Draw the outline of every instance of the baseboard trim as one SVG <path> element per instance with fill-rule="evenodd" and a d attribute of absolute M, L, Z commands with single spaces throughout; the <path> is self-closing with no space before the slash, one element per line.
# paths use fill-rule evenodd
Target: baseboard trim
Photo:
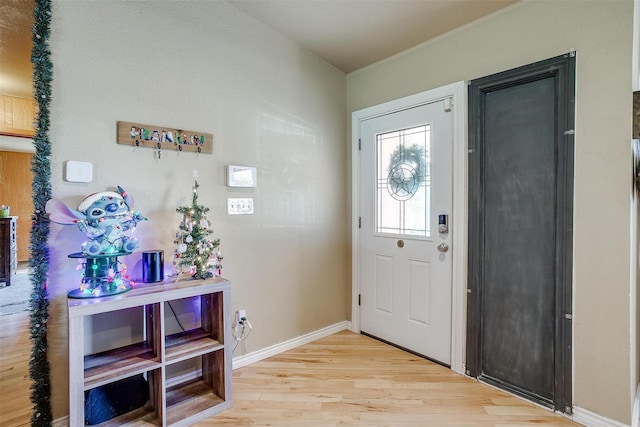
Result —
<path fill-rule="evenodd" d="M 640 420 L 640 384 L 638 384 L 636 391 L 633 408 L 632 413 L 632 421 L 631 426 L 634 427 L 638 427 Z"/>
<path fill-rule="evenodd" d="M 69 417 L 67 416 L 66 416 L 53 420 L 52 424 L 52 427 L 68 427 L 69 425 Z"/>
<path fill-rule="evenodd" d="M 343 321 L 300 336 L 265 348 L 245 355 L 234 357 L 232 364 L 234 370 L 241 367 L 260 361 L 267 358 L 292 349 L 316 340 L 323 338 L 344 330 L 352 330 L 352 323 L 349 321 Z"/>
<path fill-rule="evenodd" d="M 589 427 L 629 427 L 629 425 L 605 417 L 592 412 L 580 407 L 574 406 L 573 411 L 572 419 L 573 421 Z"/>

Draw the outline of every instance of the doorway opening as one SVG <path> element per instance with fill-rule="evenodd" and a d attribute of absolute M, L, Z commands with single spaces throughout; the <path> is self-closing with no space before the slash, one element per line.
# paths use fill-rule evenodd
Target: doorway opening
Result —
<path fill-rule="evenodd" d="M 2 49 L 0 49 L 0 61 L 3 65 L 0 75 L 0 204 L 9 208 L 7 213 L 11 218 L 11 223 L 5 220 L 3 237 L 0 249 L 0 259 L 10 263 L 0 265 L 0 315 L 29 310 L 30 285 L 26 269 L 30 255 L 29 251 L 33 209 L 32 188 L 33 174 L 31 170 L 31 162 L 35 150 L 32 138 L 35 131 L 33 126 L 37 110 L 33 95 L 33 67 L 31 61 L 35 0 L 26 0 L 18 2 L 13 2 L 2 9 L 3 13 L 0 23 L 2 27 Z"/>

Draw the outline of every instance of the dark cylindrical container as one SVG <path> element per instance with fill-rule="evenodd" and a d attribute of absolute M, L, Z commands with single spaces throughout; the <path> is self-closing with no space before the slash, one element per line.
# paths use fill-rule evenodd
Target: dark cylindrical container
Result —
<path fill-rule="evenodd" d="M 152 251 L 144 251 L 142 254 L 142 270 L 143 280 L 145 283 L 164 281 L 164 259 L 162 250 L 154 250 Z"/>

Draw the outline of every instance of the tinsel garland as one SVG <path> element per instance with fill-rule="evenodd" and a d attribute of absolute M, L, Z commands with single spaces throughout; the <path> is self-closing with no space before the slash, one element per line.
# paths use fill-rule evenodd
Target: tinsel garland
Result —
<path fill-rule="evenodd" d="M 47 280 L 49 264 L 49 249 L 48 245 L 49 221 L 45 211 L 45 205 L 51 194 L 51 169 L 50 160 L 51 148 L 49 139 L 52 68 L 49 45 L 51 14 L 51 0 L 35 0 L 33 35 L 33 45 L 31 59 L 33 67 L 34 97 L 38 107 L 37 117 L 34 124 L 35 130 L 34 140 L 35 152 L 30 166 L 33 174 L 32 193 L 34 208 L 30 238 L 30 255 L 29 262 L 32 291 L 30 302 L 30 335 L 32 346 L 29 368 L 31 380 L 31 400 L 33 408 L 31 426 L 50 426 L 52 422 L 50 371 L 47 355 L 47 337 L 48 307 Z"/>

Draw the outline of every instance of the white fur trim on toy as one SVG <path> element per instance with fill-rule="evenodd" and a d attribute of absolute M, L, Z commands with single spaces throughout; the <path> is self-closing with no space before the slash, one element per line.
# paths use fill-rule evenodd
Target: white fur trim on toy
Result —
<path fill-rule="evenodd" d="M 93 204 L 97 201 L 104 197 L 115 198 L 113 199 L 123 200 L 123 197 L 119 194 L 115 192 L 109 191 L 101 192 L 91 194 L 85 197 L 79 205 L 78 208 L 79 211 L 84 212 Z"/>

